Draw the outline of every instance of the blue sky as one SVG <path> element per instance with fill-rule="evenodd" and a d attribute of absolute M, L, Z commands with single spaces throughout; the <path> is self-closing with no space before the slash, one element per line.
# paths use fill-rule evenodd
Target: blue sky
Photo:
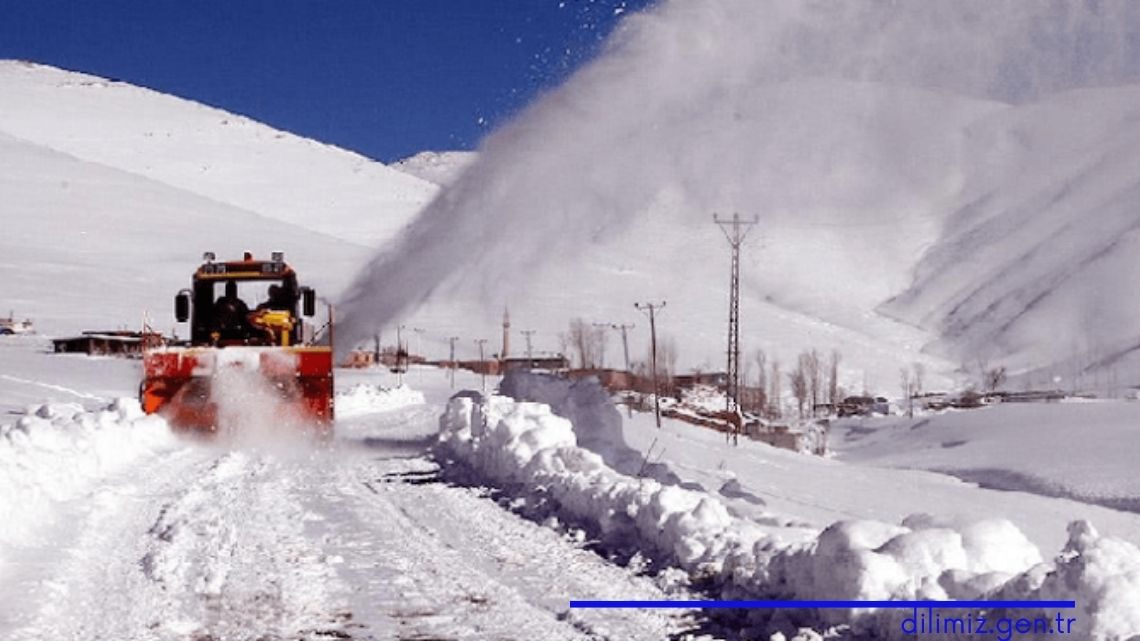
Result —
<path fill-rule="evenodd" d="M 638 10 L 653 0 L 285 0 L 117 1 L 0 0 L 0 58 L 20 58 L 126 81 L 225 109 L 388 162 L 424 149 L 472 149 L 488 131 L 593 55 L 619 18 L 615 9 Z"/>

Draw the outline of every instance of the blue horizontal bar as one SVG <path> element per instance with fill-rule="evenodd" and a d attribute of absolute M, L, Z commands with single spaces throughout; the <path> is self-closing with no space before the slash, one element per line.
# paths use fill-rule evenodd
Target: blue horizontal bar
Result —
<path fill-rule="evenodd" d="M 938 600 L 762 600 L 748 601 L 680 600 L 643 601 L 627 600 L 570 600 L 570 608 L 631 609 L 635 608 L 650 609 L 674 608 L 695 609 L 834 609 L 879 608 L 911 609 L 918 608 L 947 609 L 1042 608 L 1057 609 L 1074 609 L 1077 603 L 1072 600 L 960 600 L 956 601 Z"/>

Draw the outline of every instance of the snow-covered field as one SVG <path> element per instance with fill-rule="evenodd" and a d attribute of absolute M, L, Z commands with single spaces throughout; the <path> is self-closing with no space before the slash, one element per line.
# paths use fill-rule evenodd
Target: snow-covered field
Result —
<path fill-rule="evenodd" d="M 972 411 L 952 411 L 922 416 L 842 420 L 834 427 L 832 445 L 841 460 L 885 466 L 941 471 L 992 488 L 1023 491 L 1046 496 L 1066 497 L 1140 513 L 1140 481 L 1130 472 L 1138 452 L 1135 440 L 1140 431 L 1140 403 L 1124 401 L 1088 401 L 1050 404 L 1003 404 Z"/>
<path fill-rule="evenodd" d="M 1075 598 L 1085 639 L 1116 639 L 1140 630 L 1125 604 L 1139 596 L 1140 515 L 1093 504 L 1091 495 L 988 489 L 936 472 L 892 467 L 927 467 L 957 474 L 984 451 L 986 468 L 1019 475 L 1065 441 L 1075 420 L 1105 434 L 1103 447 L 1124 450 L 1133 404 L 1062 404 L 942 414 L 907 423 L 900 418 L 843 423 L 831 433 L 839 455 L 830 459 L 787 452 L 747 440 L 731 448 L 720 433 L 668 419 L 659 431 L 648 413 L 627 417 L 589 382 L 567 384 L 527 375 L 503 387 L 531 402 L 476 392 L 481 378 L 462 372 L 455 390 L 441 369 L 414 367 L 399 388 L 387 370 L 339 371 L 336 439 L 318 444 L 286 434 L 207 442 L 173 436 L 160 418 L 140 416 L 132 399 L 136 362 L 46 353 L 44 339 L 21 337 L 0 341 L 0 395 L 8 418 L 1 420 L 0 632 L 6 638 L 245 638 L 253 629 L 274 638 L 630 638 L 658 639 L 690 630 L 710 638 L 768 638 L 778 631 L 791 637 L 801 625 L 851 638 L 892 638 L 900 621 L 888 610 L 705 618 L 689 612 L 568 609 L 570 599 L 657 599 L 701 596 L 768 598 Z M 1101 457 L 1100 479 L 1127 477 L 1128 456 Z M 1075 478 L 1072 467 L 1046 465 L 1039 474 L 1058 482 Z M 1126 483 L 1116 483 L 1114 499 L 1137 498 Z M 945 447 L 931 435 L 935 430 L 964 444 Z M 1035 429 L 1039 445 L 1015 449 Z M 934 463 L 920 457 L 934 448 L 943 453 Z"/>

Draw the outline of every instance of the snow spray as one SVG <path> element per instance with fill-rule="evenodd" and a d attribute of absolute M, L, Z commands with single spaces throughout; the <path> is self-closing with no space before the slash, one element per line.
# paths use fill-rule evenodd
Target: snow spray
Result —
<path fill-rule="evenodd" d="M 767 231 L 803 216 L 805 211 L 872 216 L 887 209 L 910 215 L 939 196 L 957 161 L 954 144 L 928 140 L 931 130 L 945 131 L 953 126 L 936 108 L 949 99 L 999 105 L 1026 102 L 1069 89 L 1127 83 L 1140 79 L 1140 41 L 1133 31 L 1140 20 L 1140 3 L 1128 1 L 1030 3 L 1022 0 L 927 0 L 908 2 L 802 2 L 795 0 L 664 0 L 647 10 L 624 17 L 599 56 L 483 141 L 479 159 L 359 273 L 342 302 L 339 347 L 345 350 L 433 295 L 474 294 L 496 307 L 508 292 L 533 285 L 541 270 L 627 228 L 632 219 L 652 219 L 651 229 L 665 225 L 708 225 L 712 211 L 758 213 Z M 904 92 L 847 90 L 855 86 L 922 90 L 928 102 L 913 102 Z M 839 242 L 829 252 L 851 251 L 853 262 L 876 251 Z M 626 247 L 653 243 L 645 237 L 628 239 Z"/>
<path fill-rule="evenodd" d="M 233 448 L 262 450 L 284 457 L 307 456 L 312 449 L 313 436 L 317 431 L 297 409 L 283 398 L 289 392 L 280 388 L 288 383 L 267 379 L 258 369 L 229 364 L 218 367 L 211 384 L 211 399 L 217 406 L 217 427 L 220 444 Z"/>

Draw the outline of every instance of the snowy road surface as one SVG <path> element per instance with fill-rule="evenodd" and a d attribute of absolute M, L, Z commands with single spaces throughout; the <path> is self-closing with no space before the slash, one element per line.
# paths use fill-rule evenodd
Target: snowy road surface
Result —
<path fill-rule="evenodd" d="M 553 530 L 519 518 L 477 490 L 443 483 L 425 452 L 438 428 L 438 407 L 422 404 L 345 419 L 334 442 L 318 450 L 301 443 L 258 447 L 235 447 L 178 440 L 154 449 L 56 506 L 21 544 L 0 558 L 0 638 L 18 640 L 65 639 L 663 639 L 687 625 L 683 615 L 633 611 L 569 611 L 570 598 L 649 599 L 665 597 L 651 582 L 586 551 Z"/>

